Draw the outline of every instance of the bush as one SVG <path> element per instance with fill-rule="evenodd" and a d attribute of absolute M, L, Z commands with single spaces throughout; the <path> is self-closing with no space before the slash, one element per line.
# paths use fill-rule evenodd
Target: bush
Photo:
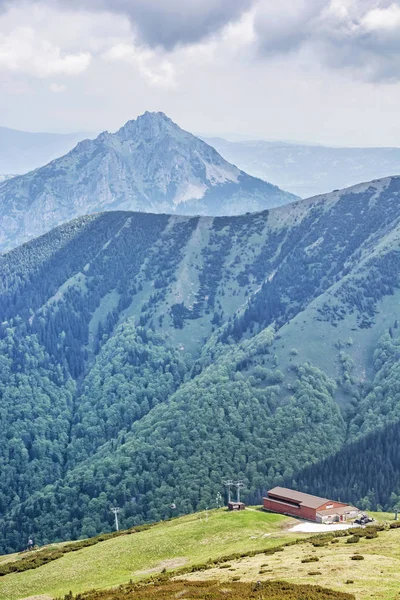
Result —
<path fill-rule="evenodd" d="M 354 535 L 350 537 L 346 540 L 346 543 L 350 544 L 353 543 L 358 543 L 360 541 L 360 537 L 356 535 Z"/>
<path fill-rule="evenodd" d="M 351 558 L 351 560 L 364 560 L 364 556 L 360 555 L 356 554 L 358 555 L 353 555 Z"/>
<path fill-rule="evenodd" d="M 327 541 L 329 540 L 315 540 L 317 541 L 313 541 L 312 544 L 315 547 L 325 547 L 327 545 Z"/>
<path fill-rule="evenodd" d="M 316 556 L 311 557 L 305 558 L 300 561 L 303 563 L 307 563 L 318 562 L 319 560 L 320 559 Z"/>
<path fill-rule="evenodd" d="M 307 573 L 309 574 L 307 575 L 313 576 L 320 575 L 323 573 L 319 571 L 311 571 Z"/>

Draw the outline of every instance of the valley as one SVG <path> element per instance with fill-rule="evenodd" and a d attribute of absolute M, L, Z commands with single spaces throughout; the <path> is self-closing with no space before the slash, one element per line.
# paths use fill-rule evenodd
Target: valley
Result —
<path fill-rule="evenodd" d="M 320 194 L 327 193 L 335 189 L 348 187 L 362 182 L 385 177 L 400 172 L 400 149 L 396 147 L 343 147 L 297 142 L 257 140 L 235 141 L 219 138 L 210 138 L 204 137 L 205 141 L 214 147 L 226 159 L 252 175 L 272 182 L 303 198 L 307 198 Z"/>

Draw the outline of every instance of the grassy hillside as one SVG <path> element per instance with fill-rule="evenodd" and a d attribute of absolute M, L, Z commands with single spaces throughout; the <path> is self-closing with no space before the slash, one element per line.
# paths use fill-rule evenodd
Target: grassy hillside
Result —
<path fill-rule="evenodd" d="M 229 569 L 222 565 L 199 573 L 195 573 L 185 576 L 188 580 L 231 582 L 234 580 L 244 582 L 283 580 L 293 584 L 313 584 L 331 588 L 340 592 L 347 592 L 353 594 L 357 600 L 387 600 L 397 598 L 400 591 L 400 528 L 378 533 L 378 537 L 372 539 L 360 538 L 359 543 L 348 543 L 348 537 L 336 538 L 335 543 L 329 542 L 322 546 L 315 547 L 311 542 L 293 546 L 285 547 L 284 551 L 267 557 L 260 555 L 252 557 L 245 557 L 235 561 L 229 561 Z M 353 559 L 356 555 L 360 559 Z"/>
<path fill-rule="evenodd" d="M 35 595 L 57 596 L 66 594 L 71 590 L 75 593 L 94 588 L 105 588 L 150 577 L 162 571 L 201 563 L 237 552 L 267 549 L 296 538 L 294 534 L 287 533 L 286 528 L 291 524 L 291 519 L 250 509 L 240 513 L 230 513 L 223 509 L 195 514 L 159 524 L 146 531 L 126 536 L 118 537 L 78 551 L 72 552 L 53 562 L 33 570 L 0 577 L 0 598 L 14 600 Z"/>
<path fill-rule="evenodd" d="M 309 600 L 395 599 L 400 591 L 399 550 L 400 528 L 390 528 L 392 514 L 373 513 L 380 524 L 376 531 L 374 527 L 316 535 L 290 533 L 289 529 L 295 520 L 250 508 L 243 512 L 230 513 L 223 509 L 199 513 L 155 525 L 148 530 L 107 540 L 86 548 L 68 553 L 55 561 L 32 570 L 0 577 L 0 597 L 15 600 L 34 597 L 50 599 L 57 597 L 76 600 L 103 600 L 158 598 L 168 600 L 190 594 L 190 598 L 218 600 L 229 592 L 229 598 L 291 600 L 302 598 Z"/>

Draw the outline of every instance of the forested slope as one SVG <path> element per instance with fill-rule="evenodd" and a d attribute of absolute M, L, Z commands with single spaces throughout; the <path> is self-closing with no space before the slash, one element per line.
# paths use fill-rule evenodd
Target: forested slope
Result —
<path fill-rule="evenodd" d="M 400 508 L 400 424 L 398 421 L 370 434 L 351 444 L 344 447 L 339 453 L 328 459 L 297 474 L 295 479 L 289 483 L 299 489 L 325 494 L 326 497 L 333 497 L 351 502 L 365 510 L 377 509 L 386 511 Z"/>
<path fill-rule="evenodd" d="M 365 388 L 365 394 L 358 399 L 354 398 L 347 411 L 350 416 L 349 440 L 358 432 L 357 441 L 346 446 L 333 456 L 296 474 L 290 484 L 301 489 L 320 493 L 325 496 L 342 498 L 364 509 L 375 509 L 392 510 L 400 505 L 400 345 L 399 327 L 397 319 L 387 333 L 383 335 L 373 356 L 375 372 L 375 377 Z M 359 437 L 360 430 L 368 435 Z"/>
<path fill-rule="evenodd" d="M 212 506 L 226 476 L 244 478 L 248 500 L 256 500 L 267 487 L 295 478 L 304 467 L 332 457 L 349 443 L 398 420 L 400 401 L 397 394 L 399 269 L 399 179 L 391 178 L 270 211 L 238 217 L 184 217 L 122 212 L 106 213 L 80 218 L 0 257 L 0 405 L 2 417 L 0 424 L 0 536 L 3 552 L 24 546 L 27 535 L 34 534 L 39 542 L 87 536 L 112 527 L 111 505 L 118 503 L 125 526 Z"/>

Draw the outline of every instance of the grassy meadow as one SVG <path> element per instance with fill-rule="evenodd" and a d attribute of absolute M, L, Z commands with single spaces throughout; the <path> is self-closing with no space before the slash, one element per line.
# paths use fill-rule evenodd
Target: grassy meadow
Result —
<path fill-rule="evenodd" d="M 0 578 L 0 600 L 18 600 L 34 596 L 61 596 L 71 591 L 75 593 L 91 589 L 107 588 L 121 584 L 146 578 L 165 569 L 170 570 L 199 563 L 238 552 L 266 549 L 299 537 L 286 531 L 294 521 L 285 517 L 251 509 L 238 513 L 230 513 L 223 509 L 194 514 L 170 521 L 160 523 L 148 530 L 131 535 L 118 537 L 65 555 L 59 559 L 36 569 L 19 573 L 13 573 Z"/>
<path fill-rule="evenodd" d="M 283 551 L 270 556 L 260 555 L 239 559 L 206 571 L 190 574 L 184 577 L 189 580 L 211 581 L 216 580 L 226 584 L 236 581 L 245 582 L 283 580 L 293 584 L 313 584 L 339 591 L 354 594 L 356 600 L 398 600 L 400 596 L 400 528 L 387 531 L 379 532 L 378 537 L 374 539 L 361 538 L 358 543 L 347 543 L 348 537 L 339 538 L 323 547 L 314 547 L 311 543 L 307 543 L 285 547 Z M 384 520 L 383 512 L 379 517 Z M 354 559 L 357 555 L 364 558 Z"/>

